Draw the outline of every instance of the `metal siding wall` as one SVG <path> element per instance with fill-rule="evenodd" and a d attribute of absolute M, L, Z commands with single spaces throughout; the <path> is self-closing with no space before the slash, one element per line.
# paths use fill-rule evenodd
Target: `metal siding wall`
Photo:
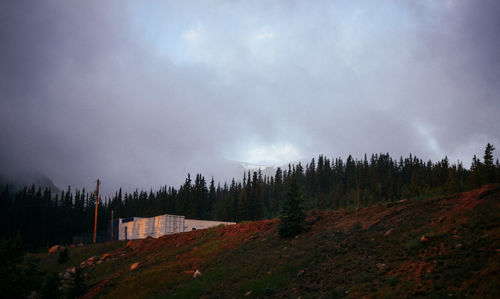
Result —
<path fill-rule="evenodd" d="M 167 214 L 148 218 L 135 218 L 119 219 L 117 236 L 119 240 L 125 240 L 140 239 L 148 237 L 158 238 L 164 235 L 178 233 L 184 231 L 185 216 L 171 215 Z M 125 226 L 127 229 L 127 236 L 125 236 Z"/>

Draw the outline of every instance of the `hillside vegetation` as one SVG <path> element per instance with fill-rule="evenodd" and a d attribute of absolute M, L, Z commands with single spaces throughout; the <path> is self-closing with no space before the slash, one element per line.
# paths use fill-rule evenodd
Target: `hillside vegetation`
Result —
<path fill-rule="evenodd" d="M 280 239 L 277 232 L 278 220 L 259 221 L 165 236 L 158 239 L 146 239 L 123 242 L 112 242 L 69 249 L 69 260 L 61 264 L 56 261 L 60 253 L 32 255 L 31 259 L 38 258 L 40 267 L 47 273 L 57 271 L 67 278 L 61 292 L 69 294 L 78 288 L 84 297 L 117 298 L 219 298 L 259 298 L 268 296 L 286 298 L 328 298 L 337 297 L 358 298 L 362 296 L 376 298 L 425 296 L 434 298 L 455 297 L 500 298 L 500 185 L 486 185 L 479 189 L 447 196 L 422 200 L 404 200 L 348 210 L 309 212 L 305 232 L 292 239 Z M 71 267 L 76 267 L 73 275 Z"/>

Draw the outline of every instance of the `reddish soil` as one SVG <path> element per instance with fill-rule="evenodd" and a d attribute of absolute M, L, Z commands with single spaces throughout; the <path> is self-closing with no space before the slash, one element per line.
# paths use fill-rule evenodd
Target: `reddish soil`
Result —
<path fill-rule="evenodd" d="M 144 254 L 153 252 L 166 247 L 188 246 L 203 238 L 209 234 L 221 240 L 221 245 L 226 248 L 233 248 L 244 242 L 251 240 L 256 233 L 271 233 L 276 231 L 278 219 L 223 226 L 210 230 L 200 230 L 163 236 L 157 239 L 149 238 L 129 241 L 126 246 L 110 254 L 110 258 L 125 254 L 129 255 Z M 315 211 L 306 219 L 311 225 L 311 233 L 328 229 L 333 229 L 347 233 L 352 227 L 359 223 L 363 229 L 367 229 L 385 220 L 388 226 L 394 227 L 410 213 L 425 212 L 427 205 L 420 205 L 420 211 L 415 211 L 415 201 L 400 201 L 399 202 L 389 203 L 362 208 L 355 211 Z M 482 188 L 450 196 L 433 199 L 428 201 L 435 213 L 431 225 L 439 226 L 443 230 L 450 231 L 458 224 L 467 221 L 465 214 L 470 211 L 479 203 L 484 195 L 499 189 L 500 185 L 487 185 Z"/>
<path fill-rule="evenodd" d="M 414 292 L 419 292 L 419 291 L 431 288 L 433 282 L 429 280 L 423 280 L 422 277 L 425 274 L 431 272 L 433 267 L 431 263 L 416 260 L 412 260 L 406 262 L 394 269 L 389 272 L 390 275 L 397 276 L 404 278 L 406 280 L 415 282 L 415 287 Z"/>
<path fill-rule="evenodd" d="M 487 195 L 500 190 L 500 185 L 487 185 L 482 188 L 458 194 L 421 201 L 404 200 L 397 202 L 381 204 L 354 210 L 335 211 L 331 212 L 323 211 L 313 211 L 306 221 L 311 229 L 304 235 L 313 235 L 322 231 L 330 230 L 348 233 L 355 227 L 360 226 L 364 231 L 380 224 L 377 230 L 373 230 L 375 239 L 379 233 L 381 238 L 389 238 L 405 229 L 397 225 L 416 215 L 423 218 L 426 227 L 430 228 L 439 233 L 450 233 L 454 236 L 460 224 L 468 222 L 467 214 L 475 208 L 482 200 Z M 146 259 L 142 258 L 143 262 L 147 264 L 149 260 L 156 260 L 154 267 L 163 268 L 183 276 L 192 276 L 197 269 L 202 269 L 204 264 L 223 250 L 235 248 L 246 242 L 259 238 L 265 238 L 269 235 L 276 235 L 278 219 L 231 225 L 164 236 L 157 239 L 151 238 L 129 241 L 126 246 L 110 253 L 109 259 L 116 258 L 149 255 Z M 446 248 L 444 243 L 438 243 L 426 248 L 425 252 L 421 252 L 416 256 L 408 256 L 406 260 L 392 266 L 387 273 L 392 276 L 398 276 L 401 280 L 414 281 L 414 294 L 432 288 L 432 281 L 422 278 L 437 266 L 427 258 L 431 256 L 439 256 L 447 254 L 451 248 Z M 100 292 L 103 287 L 120 274 L 116 273 L 97 284 L 87 293 L 86 297 L 91 298 Z M 416 233 L 423 228 L 412 228 Z M 210 244 L 202 241 L 211 238 Z M 167 252 L 168 247 L 175 249 Z M 127 268 L 120 272 L 131 271 Z M 384 235 L 387 230 L 391 230 L 388 234 Z"/>
<path fill-rule="evenodd" d="M 471 211 L 480 203 L 482 198 L 500 189 L 500 185 L 486 185 L 481 188 L 447 197 L 434 199 L 442 208 L 440 213 L 436 213 L 436 218 L 432 224 L 442 232 L 451 231 L 455 230 L 460 224 L 468 222 L 467 213 Z"/>
<path fill-rule="evenodd" d="M 142 254 L 151 252 L 169 246 L 174 246 L 176 247 L 194 244 L 197 240 L 201 239 L 207 235 L 212 233 L 219 239 L 223 241 L 223 245 L 227 247 L 233 247 L 238 245 L 242 241 L 244 242 L 250 239 L 252 235 L 258 232 L 266 232 L 276 228 L 277 220 L 263 220 L 265 221 L 252 222 L 233 225 L 229 225 L 218 227 L 211 231 L 207 229 L 163 236 L 157 239 L 151 238 L 136 240 L 132 240 L 128 242 L 126 247 L 132 250 L 134 254 Z M 122 252 L 123 248 L 117 251 Z"/>
<path fill-rule="evenodd" d="M 112 280 L 110 279 L 104 279 L 104 280 L 100 282 L 95 286 L 89 290 L 86 294 L 78 298 L 85 299 L 89 299 L 93 298 L 100 293 L 103 288 Z"/>
<path fill-rule="evenodd" d="M 142 257 L 149 254 L 152 260 L 157 255 L 161 255 L 164 248 L 189 248 L 209 235 L 220 241 L 217 249 L 207 254 L 200 252 L 199 248 L 195 246 L 183 253 L 175 255 L 175 261 L 167 260 L 162 264 L 157 264 L 158 267 L 167 266 L 171 269 L 179 274 L 186 276 L 192 276 L 196 269 L 200 269 L 205 262 L 217 254 L 220 250 L 238 247 L 241 244 L 255 238 L 255 233 L 275 233 L 277 225 L 277 220 L 263 220 L 265 221 L 252 222 L 223 226 L 212 229 L 207 229 L 169 235 L 164 236 L 157 239 L 149 238 L 129 241 L 126 246 L 108 254 L 108 259 L 128 257 L 137 255 Z M 102 290 L 104 286 L 121 274 L 115 273 L 90 289 L 85 296 L 85 298 L 92 298 Z M 129 271 L 128 267 L 127 269 L 122 269 L 121 273 Z"/>
<path fill-rule="evenodd" d="M 323 211 L 316 211 L 307 219 L 312 225 L 312 233 L 327 229 L 335 229 L 342 232 L 347 232 L 359 223 L 363 229 L 367 229 L 384 221 L 386 226 L 394 227 L 411 214 L 420 213 L 423 215 L 434 215 L 431 220 L 433 224 L 446 231 L 450 231 L 454 227 L 461 223 L 467 222 L 466 214 L 475 208 L 475 206 L 480 203 L 482 198 L 487 195 L 500 189 L 500 185 L 486 185 L 481 188 L 466 192 L 444 197 L 439 197 L 434 199 L 428 200 L 423 204 L 413 201 L 403 200 L 396 202 L 386 203 L 349 211 L 335 211 L 331 212 Z"/>

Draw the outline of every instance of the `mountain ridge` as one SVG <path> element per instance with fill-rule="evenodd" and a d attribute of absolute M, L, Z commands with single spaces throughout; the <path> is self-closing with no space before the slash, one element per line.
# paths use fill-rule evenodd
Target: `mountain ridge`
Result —
<path fill-rule="evenodd" d="M 9 174 L 11 175 L 0 174 L 0 186 L 9 185 L 9 192 L 11 191 L 15 192 L 21 190 L 25 187 L 31 188 L 34 184 L 35 188 L 42 188 L 42 190 L 46 188 L 50 189 L 53 194 L 61 192 L 61 189 L 56 186 L 50 178 L 46 175 L 40 172 L 24 172 L 26 173 Z"/>

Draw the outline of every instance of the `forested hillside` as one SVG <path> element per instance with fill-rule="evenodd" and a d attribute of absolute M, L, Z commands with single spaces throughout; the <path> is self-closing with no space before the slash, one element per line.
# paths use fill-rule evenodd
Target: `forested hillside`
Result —
<path fill-rule="evenodd" d="M 220 184 L 197 173 L 194 179 L 188 174 L 184 184 L 178 188 L 166 186 L 159 190 L 139 191 L 124 193 L 119 189 L 112 198 L 99 199 L 98 231 L 108 230 L 112 210 L 115 217 L 146 216 L 160 215 L 165 213 L 183 215 L 187 218 L 234 221 L 255 220 L 277 217 L 292 174 L 297 176 L 306 210 L 323 209 L 341 209 L 351 207 L 360 207 L 382 202 L 395 201 L 406 198 L 425 197 L 454 193 L 467 190 L 500 180 L 500 166 L 498 160 L 494 161 L 493 156 L 494 147 L 488 143 L 482 159 L 475 157 L 469 170 L 460 163 L 452 164 L 446 157 L 438 162 L 426 161 L 411 155 L 406 158 L 395 159 L 386 154 L 373 154 L 370 158 L 356 159 L 350 156 L 345 161 L 340 158 L 330 159 L 322 155 L 304 165 L 289 165 L 287 169 L 278 168 L 274 176 L 264 176 L 260 171 L 244 173 L 243 180 Z M 28 187 L 13 193 L 7 184 L 1 189 L 0 202 L 2 214 L 1 223 L 1 237 L 6 238 L 21 238 L 26 246 L 33 248 L 59 243 L 71 243 L 74 236 L 92 233 L 94 217 L 95 195 L 87 190 L 74 190 L 69 187 L 64 191 L 54 195 L 49 189 Z"/>
<path fill-rule="evenodd" d="M 38 296 L 42 298 L 178 298 L 355 298 L 499 298 L 500 261 L 498 257 L 500 245 L 500 184 L 490 184 L 471 191 L 421 200 L 404 200 L 339 211 L 312 211 L 304 222 L 304 230 L 294 238 L 280 238 L 278 219 L 249 222 L 132 241 L 114 241 L 83 246 L 70 246 L 52 253 L 44 252 L 26 255 L 22 264 L 20 254 L 16 250 L 9 257 L 18 257 L 17 265 L 13 266 L 12 259 L 4 259 L 7 270 L 0 278 L 0 291 L 4 285 L 6 297 Z"/>

